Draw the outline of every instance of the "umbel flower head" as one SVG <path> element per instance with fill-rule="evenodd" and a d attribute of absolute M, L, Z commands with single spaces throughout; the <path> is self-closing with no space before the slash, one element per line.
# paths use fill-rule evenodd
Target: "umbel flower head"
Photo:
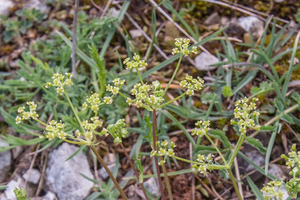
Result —
<path fill-rule="evenodd" d="M 253 98 L 252 101 L 249 101 L 249 99 L 245 97 L 244 99 L 236 101 L 235 106 L 234 115 L 238 122 L 234 121 L 236 120 L 231 120 L 231 124 L 240 126 L 239 127 L 239 132 L 240 130 L 241 134 L 246 134 L 247 127 L 250 128 L 254 128 L 252 129 L 258 130 L 260 129 L 260 125 L 255 125 L 254 120 L 260 113 L 256 111 L 254 111 L 256 108 L 256 104 L 255 104 L 258 100 L 257 98 Z"/>
<path fill-rule="evenodd" d="M 102 127 L 103 123 L 99 118 L 98 116 L 93 116 L 95 117 L 91 117 L 89 121 L 88 120 L 82 121 L 82 124 L 81 124 L 84 129 L 84 132 L 81 132 L 78 130 L 75 131 L 75 136 L 78 137 L 82 136 L 89 142 L 93 140 L 94 134 L 96 129 Z M 97 135 L 103 135 L 101 134 L 105 132 L 102 132 Z"/>
<path fill-rule="evenodd" d="M 45 132 L 45 137 L 49 139 L 50 140 L 55 139 L 53 138 L 58 137 L 60 139 L 65 139 L 67 135 L 68 134 L 63 131 L 64 125 L 64 124 L 60 122 L 58 123 L 57 121 L 53 120 L 52 120 L 48 123 L 50 124 L 46 126 Z M 44 137 L 43 135 L 40 135 L 41 138 Z"/>
<path fill-rule="evenodd" d="M 95 113 L 97 113 L 99 109 L 100 106 L 104 104 L 112 104 L 113 100 L 112 101 L 112 97 L 104 97 L 102 101 L 100 100 L 99 95 L 98 93 L 94 93 L 86 99 L 86 103 L 85 101 L 82 106 L 83 110 L 88 109 L 86 108 L 91 108 L 91 110 Z"/>
<path fill-rule="evenodd" d="M 194 91 L 200 91 L 203 87 L 203 83 L 204 83 L 203 79 L 202 79 L 199 77 L 196 78 L 198 79 L 194 79 L 191 75 L 190 77 L 187 73 L 186 75 L 186 79 L 180 82 L 180 86 L 181 86 L 186 89 L 187 89 L 187 95 L 191 96 L 194 95 Z"/>
<path fill-rule="evenodd" d="M 275 198 L 281 200 L 283 200 L 284 193 L 282 189 L 281 191 L 281 186 L 283 185 L 281 181 L 271 181 L 266 185 L 268 186 L 264 186 L 261 191 L 264 193 L 265 197 L 264 199 L 266 200 L 270 200 Z"/>
<path fill-rule="evenodd" d="M 37 105 L 32 101 L 30 102 L 25 103 L 28 105 L 29 109 L 29 111 L 25 111 L 25 107 L 23 106 L 18 108 L 18 112 L 19 114 L 16 118 L 16 120 L 15 118 L 16 124 L 22 123 L 20 122 L 23 120 L 27 120 L 31 118 L 33 119 L 37 119 L 39 115 L 36 113 L 36 109 Z"/>
<path fill-rule="evenodd" d="M 113 95 L 113 96 L 118 94 L 119 92 L 119 91 L 124 84 L 125 82 L 125 80 L 121 80 L 120 78 L 116 78 L 112 81 L 114 84 L 114 86 L 108 85 L 106 85 L 106 91 L 108 91 L 112 93 Z"/>
<path fill-rule="evenodd" d="M 147 66 L 147 62 L 146 64 L 145 60 L 141 60 L 140 56 L 136 54 L 134 54 L 133 58 L 134 59 L 130 61 L 130 58 L 126 58 L 123 63 L 124 64 L 126 65 L 126 69 L 128 70 L 134 68 L 134 69 L 145 68 Z"/>
<path fill-rule="evenodd" d="M 176 47 L 172 49 L 172 53 L 173 55 L 176 54 L 181 53 L 185 56 L 186 56 L 191 53 L 195 53 L 196 55 L 197 51 L 197 47 L 195 46 L 192 47 L 192 50 L 190 50 L 188 49 L 190 41 L 190 39 L 188 39 L 176 38 L 175 41 L 175 45 Z"/>
<path fill-rule="evenodd" d="M 206 156 L 207 155 L 198 154 L 198 156 L 197 160 L 199 163 L 200 164 L 196 164 L 192 165 L 192 168 L 203 174 L 206 174 L 207 170 L 210 170 L 210 165 L 213 161 L 213 157 L 215 157 L 211 154 L 210 154 Z"/>
<path fill-rule="evenodd" d="M 133 103 L 135 103 L 138 108 L 140 107 L 144 107 L 154 109 L 160 106 L 161 104 L 164 100 L 164 90 L 163 90 L 159 81 L 154 81 L 151 86 L 147 84 L 143 84 L 139 83 L 135 84 L 133 89 L 131 90 L 131 94 L 136 97 L 134 99 L 128 98 L 127 97 L 127 102 L 129 105 Z M 151 90 L 152 90 L 152 94 L 149 94 Z"/>
<path fill-rule="evenodd" d="M 110 124 L 107 128 L 108 133 L 112 135 L 114 138 L 114 142 L 116 143 L 120 143 L 122 142 L 122 138 L 125 138 L 127 136 L 128 132 L 126 128 L 125 128 L 126 126 L 125 119 L 121 119 L 119 120 L 114 124 Z"/>
<path fill-rule="evenodd" d="M 210 129 L 210 122 L 209 120 L 205 121 L 201 120 L 195 123 L 196 128 L 193 129 L 191 134 L 192 136 L 196 135 L 200 137 L 205 136 L 203 135 L 207 134 Z"/>
<path fill-rule="evenodd" d="M 150 155 L 151 157 L 156 156 L 160 156 L 165 158 L 163 159 L 161 159 L 159 163 L 159 165 L 163 165 L 165 163 L 167 156 L 169 156 L 171 157 L 175 155 L 174 153 L 174 149 L 176 146 L 177 145 L 173 142 L 170 142 L 170 145 L 169 142 L 166 140 L 162 141 L 157 141 L 156 143 L 159 148 L 159 151 L 155 151 L 154 148 L 150 153 Z"/>
<path fill-rule="evenodd" d="M 61 95 L 63 94 L 65 90 L 64 88 L 65 86 L 69 86 L 73 85 L 73 83 L 71 79 L 72 76 L 71 73 L 65 73 L 65 75 L 63 75 L 60 73 L 55 73 L 54 75 L 53 73 L 52 80 L 53 78 L 52 82 L 47 82 L 45 87 L 48 88 L 50 86 L 55 86 L 56 88 L 57 93 Z"/>

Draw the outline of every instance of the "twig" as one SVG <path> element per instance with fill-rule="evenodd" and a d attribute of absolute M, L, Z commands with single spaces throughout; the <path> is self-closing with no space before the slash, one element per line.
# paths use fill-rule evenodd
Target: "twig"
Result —
<path fill-rule="evenodd" d="M 37 155 L 37 153 L 40 147 L 40 142 L 37 146 L 35 153 L 32 160 L 29 168 L 27 172 L 27 175 L 24 186 L 25 190 L 26 190 L 27 183 L 31 173 L 31 171 L 35 162 Z"/>
<path fill-rule="evenodd" d="M 73 30 L 72 47 L 72 75 L 75 79 L 77 76 L 77 74 L 76 69 L 77 71 L 76 62 L 76 57 L 77 41 L 77 22 L 78 8 L 79 0 L 75 0 L 75 6 L 73 22 Z"/>
<path fill-rule="evenodd" d="M 236 177 L 238 181 L 237 185 L 238 183 L 238 188 L 241 195 L 242 199 L 245 199 L 243 198 L 244 194 L 243 196 L 243 191 L 242 186 L 240 180 L 240 175 L 238 165 L 237 158 L 235 157 L 234 161 L 235 171 Z"/>
<path fill-rule="evenodd" d="M 47 153 L 46 151 L 41 154 L 44 155 L 45 158 L 44 159 L 43 167 L 40 180 L 39 179 L 38 187 L 36 191 L 35 196 L 38 196 L 42 190 L 43 188 L 44 181 L 44 177 L 48 162 L 48 151 Z"/>
<path fill-rule="evenodd" d="M 208 179 L 211 186 L 212 190 L 220 200 L 224 200 L 218 193 L 215 189 L 212 183 L 211 178 L 207 176 L 207 180 Z"/>
<path fill-rule="evenodd" d="M 105 15 L 109 7 L 113 0 L 109 0 L 107 4 L 106 5 L 106 6 L 103 11 L 100 17 L 100 19 Z"/>
<path fill-rule="evenodd" d="M 215 193 L 211 190 L 205 182 L 197 176 L 196 177 L 195 175 L 196 179 L 199 179 L 197 180 L 201 182 L 201 183 L 205 188 L 212 196 L 217 197 Z"/>
<path fill-rule="evenodd" d="M 192 173 L 192 199 L 195 200 L 195 175 L 196 174 Z M 190 160 L 193 160 L 193 152 L 192 154 L 193 150 L 193 147 L 191 141 L 189 144 L 190 158 Z M 193 165 L 191 162 L 191 167 L 192 169 L 192 165 Z"/>

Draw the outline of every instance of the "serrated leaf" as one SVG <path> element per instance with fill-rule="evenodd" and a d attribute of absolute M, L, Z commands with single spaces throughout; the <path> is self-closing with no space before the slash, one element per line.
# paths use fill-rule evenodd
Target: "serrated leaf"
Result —
<path fill-rule="evenodd" d="M 257 139 L 249 137 L 246 137 L 245 139 L 246 143 L 247 143 L 259 150 L 259 152 L 265 155 L 266 153 L 266 148 L 264 147 L 263 146 L 261 142 Z"/>
<path fill-rule="evenodd" d="M 217 130 L 210 130 L 208 134 L 213 137 L 217 138 L 217 139 L 221 140 L 225 147 L 229 148 L 232 147 L 232 146 L 228 139 L 223 131 Z"/>
<path fill-rule="evenodd" d="M 261 89 L 257 87 L 252 87 L 250 90 L 251 94 L 255 94 L 259 92 Z"/>
<path fill-rule="evenodd" d="M 226 86 L 223 87 L 222 93 L 225 98 L 227 97 L 231 97 L 233 95 L 232 92 L 231 88 L 230 87 L 226 85 Z"/>

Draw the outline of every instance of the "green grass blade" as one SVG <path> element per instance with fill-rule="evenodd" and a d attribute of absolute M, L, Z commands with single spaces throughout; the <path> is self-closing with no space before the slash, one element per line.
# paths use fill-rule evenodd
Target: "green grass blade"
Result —
<path fill-rule="evenodd" d="M 84 145 L 80 146 L 76 152 L 68 158 L 64 161 L 66 161 L 72 158 L 83 150 L 86 146 L 87 145 Z"/>
<path fill-rule="evenodd" d="M 289 67 L 285 81 L 282 87 L 282 93 L 284 100 L 285 98 L 285 96 L 287 92 L 289 83 L 291 78 L 293 65 L 294 65 L 294 60 L 296 55 L 299 39 L 300 35 L 300 31 L 299 31 L 296 37 L 292 54 Z"/>
<path fill-rule="evenodd" d="M 0 186 L 0 190 L 4 190 L 9 187 L 5 185 L 4 186 Z"/>
<path fill-rule="evenodd" d="M 192 36 L 195 40 L 198 40 L 197 36 L 190 26 L 189 26 L 179 13 L 167 2 L 163 1 L 163 3 L 164 7 L 171 11 L 178 19 L 184 26 Z"/>
<path fill-rule="evenodd" d="M 264 198 L 262 194 L 258 188 L 253 182 L 247 174 L 246 177 L 246 178 L 249 184 L 249 185 L 257 199 L 260 200 L 264 200 Z"/>
<path fill-rule="evenodd" d="M 268 164 L 269 166 L 270 157 L 273 147 L 276 137 L 277 134 L 277 130 L 275 129 L 272 134 L 270 139 L 269 142 L 265 158 L 265 174 L 268 173 Z M 277 120 L 276 124 L 278 124 L 279 121 Z"/>

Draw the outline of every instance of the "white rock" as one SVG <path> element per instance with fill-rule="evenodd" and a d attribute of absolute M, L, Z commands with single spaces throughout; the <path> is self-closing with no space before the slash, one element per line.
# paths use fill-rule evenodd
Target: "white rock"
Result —
<path fill-rule="evenodd" d="M 284 173 L 283 171 L 278 165 L 274 164 L 270 164 L 268 172 L 269 173 L 279 179 L 283 181 L 287 179 L 287 178 Z"/>
<path fill-rule="evenodd" d="M 43 196 L 43 200 L 55 200 L 55 194 L 49 191 L 48 191 L 44 197 Z"/>
<path fill-rule="evenodd" d="M 243 29 L 252 34 L 254 38 L 259 38 L 264 32 L 264 25 L 263 21 L 262 21 L 257 18 L 252 16 L 247 16 L 249 17 L 242 17 L 238 19 L 238 23 Z"/>
<path fill-rule="evenodd" d="M 76 200 L 81 200 L 85 198 L 89 193 L 93 186 L 93 182 L 90 181 L 80 175 L 80 173 L 84 175 L 89 178 L 93 179 L 93 176 L 90 170 L 86 155 L 81 152 L 72 158 L 67 161 L 64 161 L 75 153 L 79 148 L 64 142 L 60 147 L 49 154 L 49 160 L 48 167 L 46 171 L 47 175 L 47 180 L 51 185 L 59 200 L 65 200 L 69 199 Z"/>
<path fill-rule="evenodd" d="M 10 150 L 6 150 L 8 151 L 1 152 L 0 155 L 0 182 L 3 182 L 6 177 L 7 173 L 10 171 L 11 167 L 11 154 Z M 0 141 L 0 147 L 8 146 L 10 145 L 6 143 L 1 141 L 1 138 Z"/>
<path fill-rule="evenodd" d="M 213 70 L 217 68 L 217 66 L 211 66 L 211 67 L 209 66 L 219 62 L 218 58 L 211 54 L 208 54 L 204 52 L 203 52 L 195 58 L 195 64 L 197 69 L 201 71 L 208 71 Z"/>
<path fill-rule="evenodd" d="M 108 156 L 106 154 L 103 158 L 103 160 L 107 165 L 112 164 L 116 162 L 116 158 L 114 154 L 113 153 L 109 153 Z"/>
<path fill-rule="evenodd" d="M 159 196 L 158 195 L 160 192 L 160 190 L 155 178 L 153 177 L 150 178 L 146 181 L 144 183 L 144 187 L 148 189 L 151 194 L 155 196 Z"/>
<path fill-rule="evenodd" d="M 273 2 L 280 3 L 284 2 L 284 0 L 273 0 L 275 1 Z"/>
<path fill-rule="evenodd" d="M 7 200 L 5 193 L 1 193 L 3 194 L 0 194 L 0 199 L 3 200 Z"/>
<path fill-rule="evenodd" d="M 143 36 L 142 31 L 141 31 L 137 29 L 133 29 L 135 30 L 130 30 L 129 32 L 131 36 L 132 39 Z"/>
<path fill-rule="evenodd" d="M 265 164 L 265 160 L 264 156 L 263 156 L 259 153 L 255 151 L 254 152 L 250 151 L 246 151 L 248 152 L 245 152 L 245 155 L 252 161 L 257 165 L 259 166 L 263 166 Z M 249 164 L 246 168 L 245 170 L 246 172 L 247 173 L 255 169 L 255 167 L 253 165 Z"/>
<path fill-rule="evenodd" d="M 104 179 L 108 178 L 108 176 L 109 176 L 104 167 L 103 167 L 99 170 L 98 171 L 100 176 Z M 107 166 L 111 172 L 113 172 L 115 165 L 115 163 L 111 164 L 108 164 Z"/>
<path fill-rule="evenodd" d="M 0 0 L 0 15 L 8 16 L 10 13 L 11 8 L 14 7 L 14 4 L 12 0 Z"/>
<path fill-rule="evenodd" d="M 40 174 L 39 170 L 35 169 L 30 169 L 32 170 L 28 170 L 24 173 L 23 178 L 26 180 L 28 177 L 28 182 L 30 182 L 34 184 L 37 184 L 40 178 Z M 28 176 L 29 174 L 29 178 Z"/>
<path fill-rule="evenodd" d="M 40 11 L 40 12 L 48 14 L 49 10 L 50 12 L 50 7 L 46 4 L 45 0 L 28 0 L 24 5 L 23 7 L 29 9 L 35 9 Z"/>
<path fill-rule="evenodd" d="M 10 200 L 16 200 L 15 194 L 14 194 L 13 190 L 16 188 L 20 189 L 19 183 L 17 181 L 13 180 L 11 180 L 7 185 L 8 187 L 4 192 L 6 196 L 7 199 Z"/>

